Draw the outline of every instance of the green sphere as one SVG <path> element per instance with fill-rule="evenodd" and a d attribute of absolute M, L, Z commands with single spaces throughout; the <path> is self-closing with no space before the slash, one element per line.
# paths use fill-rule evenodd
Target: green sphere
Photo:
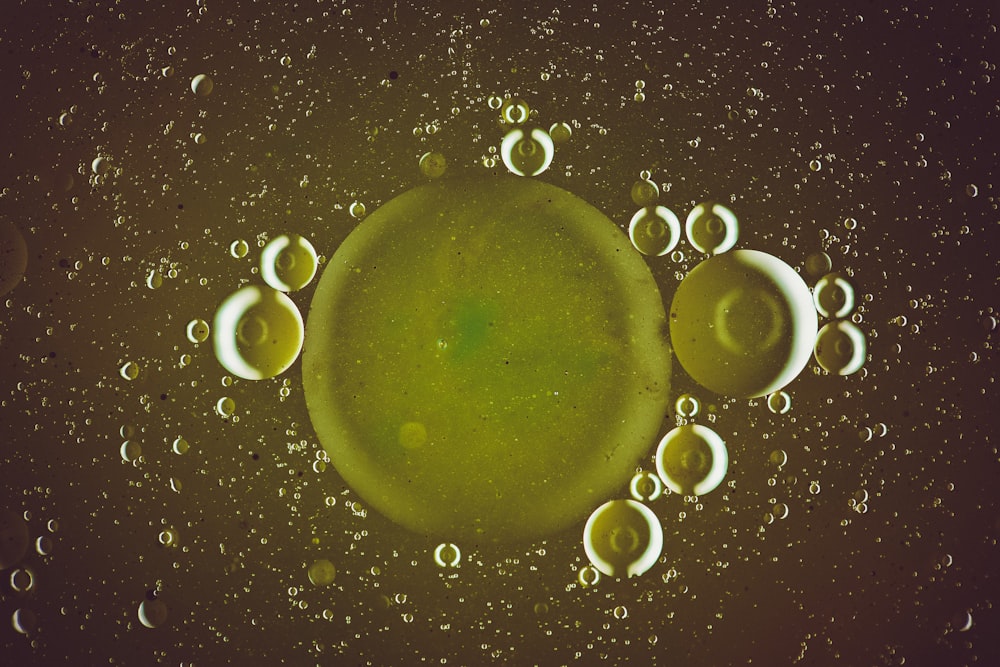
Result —
<path fill-rule="evenodd" d="M 419 533 L 495 541 L 534 538 L 585 520 L 591 510 L 627 482 L 658 432 L 668 405 L 670 357 L 662 299 L 647 266 L 620 230 L 595 208 L 562 189 L 529 179 L 506 176 L 464 180 L 441 179 L 403 193 L 368 216 L 339 247 L 322 274 L 308 315 L 303 356 L 303 380 L 307 405 L 315 431 L 341 476 L 367 503 L 401 525 Z"/>

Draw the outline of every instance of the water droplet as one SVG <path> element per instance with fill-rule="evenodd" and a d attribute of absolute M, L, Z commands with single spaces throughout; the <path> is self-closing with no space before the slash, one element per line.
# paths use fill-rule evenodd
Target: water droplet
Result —
<path fill-rule="evenodd" d="M 680 238 L 680 222 L 676 215 L 669 209 L 663 206 L 651 206 L 638 210 L 633 216 L 629 225 L 629 236 L 635 248 L 643 254 L 653 256 L 663 256 L 675 248 Z"/>
<path fill-rule="evenodd" d="M 705 202 L 694 207 L 686 219 L 685 228 L 687 238 L 690 244 L 703 253 L 715 255 L 725 253 L 734 247 L 739 235 L 739 228 L 738 221 L 734 213 L 723 205 L 712 202 Z"/>
<path fill-rule="evenodd" d="M 502 141 L 500 151 L 505 165 L 511 173 L 521 176 L 535 176 L 543 172 L 550 166 L 554 153 L 553 141 L 546 131 L 538 128 L 533 129 L 529 136 L 521 128 L 514 128 L 507 133 Z"/>
<path fill-rule="evenodd" d="M 452 568 L 459 565 L 461 558 L 461 553 L 458 547 L 452 543 L 441 543 L 434 549 L 434 561 L 439 567 L 446 568 Z"/>
<path fill-rule="evenodd" d="M 187 324 L 186 333 L 188 340 L 193 343 L 201 343 L 208 339 L 210 332 L 209 324 L 204 319 L 193 319 Z"/>
<path fill-rule="evenodd" d="M 190 86 L 193 93 L 199 96 L 204 97 L 210 95 L 214 88 L 214 83 L 211 78 L 204 74 L 200 74 L 192 78 Z"/>
<path fill-rule="evenodd" d="M 321 559 L 316 561 L 309 566 L 307 575 L 309 580 L 313 585 L 320 586 L 328 586 L 335 580 L 336 574 L 336 569 L 333 563 L 326 559 Z"/>
<path fill-rule="evenodd" d="M 317 253 L 309 240 L 297 234 L 282 234 L 269 241 L 261 251 L 260 262 L 261 276 L 268 285 L 281 292 L 297 291 L 308 285 L 315 275 L 318 267 Z"/>
<path fill-rule="evenodd" d="M 867 349 L 865 336 L 855 324 L 847 319 L 829 323 L 820 330 L 816 338 L 814 354 L 816 360 L 822 368 L 832 374 L 845 375 L 850 375 L 861 369 L 865 361 Z"/>
<path fill-rule="evenodd" d="M 635 500 L 611 500 L 595 510 L 585 525 L 583 539 L 585 551 L 592 565 L 605 575 L 618 577 L 627 576 L 639 576 L 655 564 L 662 551 L 663 541 L 662 528 L 656 515 L 644 505 Z"/>
<path fill-rule="evenodd" d="M 650 179 L 640 179 L 633 184 L 630 194 L 632 199 L 635 204 L 641 207 L 653 206 L 659 198 L 660 191 L 658 185 Z"/>
<path fill-rule="evenodd" d="M 436 152 L 427 152 L 422 155 L 419 161 L 419 168 L 421 172 L 425 177 L 433 179 L 441 177 L 446 172 L 447 162 L 445 157 L 442 153 Z"/>
<path fill-rule="evenodd" d="M 839 319 L 848 316 L 853 310 L 855 306 L 855 288 L 848 278 L 839 272 L 826 274 L 817 282 L 813 291 L 814 304 L 819 314 L 826 318 Z"/>
<path fill-rule="evenodd" d="M 707 389 L 729 396 L 756 397 L 777 391 L 793 380 L 808 362 L 816 334 L 817 316 L 809 288 L 792 268 L 774 256 L 754 250 L 735 250 L 703 261 L 690 271 L 675 291 L 670 314 L 670 336 L 677 359 L 692 378 Z"/>
<path fill-rule="evenodd" d="M 659 444 L 655 456 L 657 473 L 665 485 L 675 493 L 686 495 L 705 495 L 715 489 L 723 480 L 728 469 L 728 450 L 722 438 L 710 428 L 697 424 L 678 426 L 666 434 Z"/>
<path fill-rule="evenodd" d="M 293 364 L 302 348 L 304 328 L 302 317 L 298 309 L 288 296 L 270 287 L 246 286 L 227 297 L 216 312 L 212 328 L 215 355 L 222 366 L 232 373 L 242 378 L 256 380 L 273 377 L 283 372 Z"/>

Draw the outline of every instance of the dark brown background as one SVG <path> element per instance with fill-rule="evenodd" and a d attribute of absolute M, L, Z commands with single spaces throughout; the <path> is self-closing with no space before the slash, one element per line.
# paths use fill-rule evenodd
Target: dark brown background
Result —
<path fill-rule="evenodd" d="M 323 2 L 230 4 L 210 0 L 153 7 L 105 2 L 7 3 L 0 29 L 1 214 L 21 230 L 31 252 L 26 277 L 0 304 L 0 506 L 27 513 L 32 539 L 57 519 L 52 555 L 24 558 L 36 581 L 28 596 L 0 581 L 0 654 L 5 664 L 331 664 L 500 663 L 519 664 L 766 664 L 992 664 L 997 658 L 997 474 L 994 339 L 985 318 L 997 308 L 997 16 L 996 3 L 824 3 L 631 3 L 573 7 L 563 3 L 436 3 L 436 8 Z M 761 401 L 729 400 L 698 389 L 676 366 L 675 391 L 698 394 L 731 452 L 728 482 L 696 505 L 672 495 L 652 503 L 666 531 L 662 561 L 641 578 L 580 588 L 575 571 L 586 563 L 578 527 L 540 543 L 498 548 L 464 544 L 461 568 L 445 572 L 433 564 L 435 542 L 405 532 L 361 506 L 332 469 L 313 472 L 319 447 L 305 411 L 297 365 L 278 380 L 225 386 L 209 346 L 188 343 L 183 328 L 195 316 L 210 319 L 219 300 L 253 275 L 257 235 L 301 232 L 328 258 L 355 223 L 346 207 L 357 198 L 370 210 L 421 180 L 416 159 L 428 149 L 445 153 L 451 174 L 475 172 L 502 136 L 489 95 L 522 97 L 537 113 L 537 123 L 574 122 L 574 135 L 540 178 L 582 196 L 624 227 L 634 211 L 628 192 L 642 169 L 662 185 L 661 202 L 681 215 L 706 197 L 730 202 L 742 221 L 739 247 L 765 250 L 800 268 L 809 254 L 826 249 L 838 270 L 852 272 L 871 355 L 863 372 L 847 378 L 826 376 L 811 365 L 790 387 L 791 413 L 773 416 Z M 695 253 L 684 243 L 685 260 L 650 259 L 666 303 Z M 138 624 L 137 605 L 158 585 L 171 615 L 154 631 Z M 317 590 L 304 571 L 316 558 L 329 558 L 339 568 L 335 586 Z M 145 458 L 137 467 L 121 462 L 119 428 L 135 427 Z M 38 629 L 26 638 L 5 620 L 19 607 L 37 613 Z M 236 399 L 239 422 L 220 420 L 212 406 L 224 394 Z M 192 95 L 189 81 L 204 72 L 216 82 L 209 98 Z M 143 367 L 138 380 L 125 382 L 117 369 L 130 359 Z M 156 537 L 166 526 L 178 530 L 179 547 L 163 548 Z M 99 155 L 110 159 L 111 171 L 95 181 L 89 165 Z M 252 243 L 245 261 L 227 254 L 237 237 Z M 788 518 L 765 524 L 775 502 L 788 505 Z M 169 452 L 177 434 L 192 444 L 184 457 Z M 166 274 L 157 291 L 144 285 L 150 269 Z M 880 423 L 887 432 L 866 442 L 858 433 Z M 768 461 L 776 448 L 788 452 L 782 471 Z M 850 505 L 862 489 L 869 495 L 865 514 Z M 645 81 L 645 102 L 635 102 L 636 80 Z M 306 313 L 311 289 L 293 295 Z M 968 611 L 974 626 L 957 631 Z"/>

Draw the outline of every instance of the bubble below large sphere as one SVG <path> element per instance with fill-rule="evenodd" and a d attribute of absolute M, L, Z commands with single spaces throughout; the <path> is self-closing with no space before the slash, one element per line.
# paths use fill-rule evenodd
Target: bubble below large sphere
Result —
<path fill-rule="evenodd" d="M 678 360 L 691 377 L 702 386 L 720 394 L 741 397 L 758 397 L 780 389 L 793 380 L 808 363 L 816 336 L 817 318 L 810 290 L 794 270 L 775 256 L 755 250 L 736 250 L 704 260 L 686 276 L 678 287 L 671 306 L 670 321 L 671 340 Z"/>
<path fill-rule="evenodd" d="M 212 328 L 215 355 L 220 363 L 230 372 L 244 379 L 257 380 L 277 376 L 291 366 L 297 358 L 303 343 L 304 324 L 298 309 L 288 296 L 269 287 L 247 286 L 238 290 L 225 299 L 216 312 Z"/>
<path fill-rule="evenodd" d="M 604 575 L 617 577 L 642 575 L 654 565 L 662 552 L 663 542 L 662 528 L 656 515 L 645 505 L 630 499 L 608 501 L 592 513 L 585 526 L 583 536 L 584 549 L 590 562 Z"/>
<path fill-rule="evenodd" d="M 695 423 L 674 428 L 659 443 L 655 456 L 656 472 L 665 485 L 675 493 L 689 495 L 704 495 L 717 488 L 724 478 L 728 469 L 728 450 L 722 438 L 710 428 Z"/>
<path fill-rule="evenodd" d="M 319 281 L 309 314 L 303 361 L 304 396 L 315 431 L 342 478 L 371 506 L 411 530 L 467 543 L 530 539 L 584 520 L 590 509 L 627 483 L 660 427 L 668 402 L 669 362 L 662 298 L 647 265 L 609 218 L 576 196 L 543 182 L 504 175 L 473 180 L 437 180 L 401 194 L 370 214 L 337 249 Z"/>

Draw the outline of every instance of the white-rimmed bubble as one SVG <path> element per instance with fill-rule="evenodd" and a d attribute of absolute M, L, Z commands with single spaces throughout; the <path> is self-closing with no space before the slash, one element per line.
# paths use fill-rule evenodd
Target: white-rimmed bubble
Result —
<path fill-rule="evenodd" d="M 510 172 L 519 176 L 535 176 L 545 171 L 550 166 L 554 153 L 554 147 L 552 139 L 544 130 L 537 128 L 531 130 L 530 135 L 518 127 L 509 131 L 502 140 L 501 147 L 501 156 L 505 165 Z"/>
<path fill-rule="evenodd" d="M 816 336 L 817 316 L 809 288 L 792 268 L 774 256 L 754 250 L 736 250 L 704 260 L 688 273 L 676 290 L 670 311 L 670 335 L 676 357 L 691 377 L 701 385 L 720 394 L 750 398 L 761 396 L 781 389 L 795 378 L 808 362 Z"/>
<path fill-rule="evenodd" d="M 119 451 L 122 459 L 126 462 L 131 463 L 137 460 L 142 455 L 142 449 L 140 444 L 133 440 L 125 440 L 120 447 Z"/>
<path fill-rule="evenodd" d="M 685 230 L 688 241 L 697 249 L 703 253 L 716 255 L 724 253 L 732 249 L 738 239 L 739 233 L 739 227 L 736 215 L 728 208 L 720 204 L 712 202 L 704 202 L 694 207 L 686 219 Z"/>
<path fill-rule="evenodd" d="M 690 424 L 675 428 L 665 435 L 659 444 L 655 456 L 655 462 L 658 475 L 666 486 L 675 493 L 687 495 L 704 495 L 717 488 L 724 478 L 728 468 L 728 451 L 722 438 L 713 430 L 705 426 L 697 424 Z"/>
<path fill-rule="evenodd" d="M 816 360 L 822 368 L 832 374 L 843 375 L 850 375 L 861 369 L 865 362 L 867 350 L 866 340 L 862 331 L 852 322 L 847 319 L 829 323 L 820 330 L 816 338 L 814 354 Z"/>
<path fill-rule="evenodd" d="M 261 276 L 269 286 L 281 292 L 297 291 L 308 285 L 316 273 L 318 264 L 317 253 L 309 240 L 297 234 L 282 234 L 269 241 L 262 250 L 260 258 Z"/>
<path fill-rule="evenodd" d="M 24 593 L 30 591 L 34 585 L 34 578 L 30 569 L 18 568 L 11 572 L 10 579 L 10 586 L 13 591 L 19 593 Z"/>
<path fill-rule="evenodd" d="M 585 588 L 595 586 L 601 580 L 601 573 L 597 568 L 592 565 L 588 565 L 583 567 L 579 570 L 577 578 L 580 584 Z"/>
<path fill-rule="evenodd" d="M 629 236 L 635 248 L 643 254 L 653 256 L 663 256 L 675 248 L 680 238 L 680 222 L 676 215 L 669 209 L 663 206 L 650 206 L 639 210 L 633 216 L 629 225 Z"/>
<path fill-rule="evenodd" d="M 441 177 L 445 172 L 447 168 L 447 161 L 445 156 L 439 152 L 431 151 L 423 154 L 419 160 L 419 168 L 422 174 L 428 178 L 433 179 Z"/>
<path fill-rule="evenodd" d="M 656 563 L 662 551 L 663 541 L 662 527 L 656 515 L 644 505 L 632 499 L 611 500 L 598 508 L 589 516 L 584 529 L 583 540 L 585 552 L 592 565 L 603 574 L 616 577 L 629 577 L 642 575 Z"/>
<path fill-rule="evenodd" d="M 33 632 L 37 626 L 37 615 L 32 610 L 25 608 L 18 608 L 13 613 L 11 619 L 12 626 L 18 633 L 27 635 Z"/>
<path fill-rule="evenodd" d="M 163 625 L 166 621 L 168 614 L 168 606 L 159 598 L 150 600 L 143 600 L 138 607 L 138 617 L 143 626 L 147 628 L 154 629 Z"/>
<path fill-rule="evenodd" d="M 244 239 L 238 239 L 231 242 L 229 249 L 230 254 L 235 258 L 244 258 L 249 252 L 249 245 Z"/>
<path fill-rule="evenodd" d="M 439 567 L 446 568 L 452 568 L 459 565 L 461 558 L 461 553 L 457 545 L 450 543 L 441 543 L 434 549 L 434 561 Z"/>
<path fill-rule="evenodd" d="M 690 394 L 683 394 L 676 399 L 675 409 L 679 417 L 692 418 L 698 415 L 701 405 L 698 398 Z"/>
<path fill-rule="evenodd" d="M 791 407 L 791 398 L 789 394 L 782 389 L 767 396 L 767 407 L 772 413 L 782 415 L 788 413 Z"/>
<path fill-rule="evenodd" d="M 182 455 L 188 452 L 190 447 L 189 443 L 185 438 L 181 437 L 176 437 L 172 444 L 172 450 L 175 454 Z"/>
<path fill-rule="evenodd" d="M 658 185 L 650 179 L 640 179 L 633 184 L 630 193 L 632 200 L 637 206 L 646 207 L 654 205 L 659 197 L 660 191 Z"/>
<path fill-rule="evenodd" d="M 319 559 L 310 565 L 307 572 L 308 579 L 313 585 L 320 586 L 328 586 L 335 580 L 336 574 L 336 568 L 332 562 L 327 559 Z"/>
<path fill-rule="evenodd" d="M 257 380 L 274 377 L 283 372 L 295 362 L 302 348 L 304 332 L 303 319 L 298 309 L 288 296 L 270 287 L 246 286 L 236 291 L 225 299 L 216 312 L 213 324 L 213 341 L 216 358 L 228 371 L 244 379 Z"/>
<path fill-rule="evenodd" d="M 530 113 L 530 109 L 525 101 L 518 99 L 512 99 L 505 103 L 501 112 L 503 121 L 510 124 L 521 124 L 528 120 Z"/>
<path fill-rule="evenodd" d="M 549 130 L 549 134 L 554 144 L 562 144 L 568 142 L 572 136 L 572 127 L 567 123 L 563 122 L 559 122 L 552 125 Z"/>
<path fill-rule="evenodd" d="M 662 483 L 657 475 L 648 471 L 642 471 L 635 474 L 630 483 L 630 493 L 633 499 L 642 502 L 650 502 L 655 500 L 661 496 L 662 492 Z"/>
<path fill-rule="evenodd" d="M 204 74 L 199 74 L 192 78 L 190 86 L 193 93 L 202 97 L 210 95 L 214 88 L 214 83 L 211 78 Z"/>
<path fill-rule="evenodd" d="M 198 318 L 189 321 L 186 327 L 186 335 L 189 341 L 193 343 L 201 343 L 208 339 L 210 332 L 210 326 L 205 320 Z"/>
<path fill-rule="evenodd" d="M 826 318 L 837 319 L 847 317 L 853 310 L 855 306 L 855 290 L 853 285 L 847 277 L 838 272 L 825 274 L 816 284 L 813 291 L 814 303 L 819 314 Z"/>

